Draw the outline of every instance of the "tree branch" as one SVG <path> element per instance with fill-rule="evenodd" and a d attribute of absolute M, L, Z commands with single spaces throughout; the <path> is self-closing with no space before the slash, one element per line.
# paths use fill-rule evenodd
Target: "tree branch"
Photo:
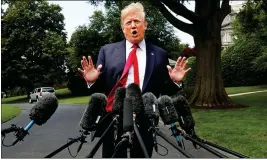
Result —
<path fill-rule="evenodd" d="M 193 36 L 194 35 L 193 28 L 193 24 L 189 24 L 181 21 L 173 16 L 161 2 L 157 0 L 151 0 L 152 4 L 159 9 L 159 10 L 168 21 L 174 26 L 180 30 L 189 34 Z"/>
<path fill-rule="evenodd" d="M 177 3 L 177 1 L 169 0 L 161 0 L 162 4 L 163 3 L 170 9 L 177 14 L 181 16 L 182 16 L 187 19 L 193 23 L 196 22 L 196 21 L 198 17 L 196 14 L 188 9 L 178 1 Z"/>
<path fill-rule="evenodd" d="M 231 6 L 229 4 L 229 0 L 223 0 L 220 11 L 220 22 L 222 22 L 226 16 L 230 13 L 231 13 Z"/>

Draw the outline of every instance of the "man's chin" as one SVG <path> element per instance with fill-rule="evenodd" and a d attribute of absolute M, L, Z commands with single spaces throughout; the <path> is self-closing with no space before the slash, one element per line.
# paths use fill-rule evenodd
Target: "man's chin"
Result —
<path fill-rule="evenodd" d="M 139 37 L 132 37 L 129 39 L 127 39 L 128 41 L 134 44 L 136 44 L 140 43 L 143 39 Z"/>

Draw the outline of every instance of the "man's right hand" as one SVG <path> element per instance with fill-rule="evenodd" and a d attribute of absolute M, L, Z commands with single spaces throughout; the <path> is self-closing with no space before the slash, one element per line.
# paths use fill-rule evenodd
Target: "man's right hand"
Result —
<path fill-rule="evenodd" d="M 88 55 L 88 62 L 85 56 L 84 55 L 81 61 L 81 63 L 82 69 L 78 68 L 78 70 L 83 76 L 87 83 L 91 84 L 94 83 L 97 79 L 100 73 L 100 71 L 102 67 L 101 63 L 97 68 L 96 70 L 94 67 L 93 62 L 90 55 L 89 57 Z"/>

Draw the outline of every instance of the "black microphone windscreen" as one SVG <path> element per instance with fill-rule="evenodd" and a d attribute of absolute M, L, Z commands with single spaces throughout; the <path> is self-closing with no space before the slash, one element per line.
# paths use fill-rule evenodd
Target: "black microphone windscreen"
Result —
<path fill-rule="evenodd" d="M 85 130 L 90 131 L 94 130 L 96 126 L 95 125 L 96 121 L 99 120 L 99 116 L 100 116 L 104 115 L 105 111 L 105 108 L 107 103 L 107 99 L 106 95 L 105 95 L 101 93 L 95 93 L 91 95 L 91 99 L 90 99 L 87 107 L 84 112 L 80 122 L 80 126 Z"/>
<path fill-rule="evenodd" d="M 133 83 L 131 84 L 129 84 L 126 89 L 126 97 L 127 97 L 131 98 L 132 102 L 133 111 L 135 114 L 139 114 L 142 110 L 143 111 L 144 106 L 143 103 L 141 90 L 137 84 Z"/>
<path fill-rule="evenodd" d="M 123 111 L 123 129 L 125 132 L 130 131 L 133 129 L 133 114 L 132 99 L 128 97 L 127 96 L 124 100 Z"/>
<path fill-rule="evenodd" d="M 158 104 L 160 116 L 162 119 L 164 123 L 165 124 L 169 125 L 167 124 L 173 123 L 177 121 L 178 121 L 178 117 L 171 98 L 169 96 L 165 95 L 161 96 L 158 100 Z"/>
<path fill-rule="evenodd" d="M 115 92 L 114 98 L 114 102 L 112 112 L 113 110 L 113 115 L 122 115 L 123 111 L 123 102 L 126 95 L 126 88 L 122 87 L 119 87 Z"/>
<path fill-rule="evenodd" d="M 195 123 L 190 109 L 189 104 L 187 100 L 184 96 L 180 95 L 179 96 L 175 96 L 173 99 L 174 106 L 177 112 L 179 119 L 179 123 L 180 125 L 185 131 L 189 129 L 193 129 L 195 125 Z"/>
<path fill-rule="evenodd" d="M 46 123 L 47 120 L 53 115 L 56 110 L 58 106 L 58 101 L 55 95 L 53 94 L 46 94 L 48 95 L 43 95 L 43 97 L 31 108 L 29 116 L 31 120 L 34 120 L 34 123 L 38 125 L 42 125 L 42 124 Z"/>
<path fill-rule="evenodd" d="M 149 92 L 146 93 L 142 96 L 144 105 L 144 112 L 145 116 L 149 118 L 150 119 L 158 118 L 159 116 L 158 103 L 157 99 L 153 93 Z"/>

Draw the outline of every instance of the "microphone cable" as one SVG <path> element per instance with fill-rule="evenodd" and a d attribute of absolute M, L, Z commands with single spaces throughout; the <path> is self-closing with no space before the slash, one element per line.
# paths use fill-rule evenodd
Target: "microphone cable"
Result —
<path fill-rule="evenodd" d="M 14 124 L 11 124 L 11 127 L 10 127 L 6 129 L 1 130 L 2 139 L 1 142 L 4 147 L 10 147 L 16 145 L 13 143 L 10 145 L 5 144 L 4 141 L 6 137 L 6 134 L 13 132 L 15 132 L 15 136 L 16 134 L 19 130 L 23 129 L 24 128 L 18 127 Z"/>
<path fill-rule="evenodd" d="M 78 151 L 75 156 L 73 156 L 70 150 L 70 146 L 68 146 L 68 151 L 70 155 L 72 158 L 76 158 L 78 154 Z M 73 141 L 73 138 L 69 138 L 67 141 L 68 144 L 72 139 Z"/>
<path fill-rule="evenodd" d="M 167 148 L 168 147 L 166 147 L 159 143 L 156 144 L 160 146 L 166 150 L 166 153 L 164 154 L 159 153 L 159 151 L 157 151 L 155 152 L 162 156 L 164 156 L 168 155 L 168 151 L 169 152 Z"/>

